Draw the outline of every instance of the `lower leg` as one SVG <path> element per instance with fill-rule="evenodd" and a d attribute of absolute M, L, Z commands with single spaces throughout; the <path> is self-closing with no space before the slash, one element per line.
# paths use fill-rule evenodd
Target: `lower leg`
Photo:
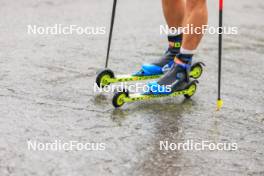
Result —
<path fill-rule="evenodd" d="M 186 16 L 184 23 L 184 26 L 191 25 L 192 23 L 193 27 L 198 27 L 202 28 L 202 26 L 207 24 L 208 19 L 208 15 L 207 8 L 206 0 L 185 0 L 187 1 L 186 8 L 187 13 Z M 203 36 L 202 31 L 203 30 L 198 30 L 199 33 L 202 33 L 200 34 L 184 34 L 183 38 L 182 47 L 183 48 L 189 50 L 195 50 L 198 46 Z"/>
<path fill-rule="evenodd" d="M 176 28 L 182 27 L 185 14 L 185 0 L 162 0 L 162 7 L 164 16 L 166 21 L 169 28 Z M 168 62 L 173 61 L 174 57 L 180 52 L 180 49 L 182 41 L 182 35 L 180 31 L 177 31 L 177 34 L 173 35 L 169 34 L 168 37 L 169 44 L 169 48 L 163 57 L 158 61 L 152 64 L 157 65 L 159 65 L 163 67 L 165 63 L 166 64 L 168 64 Z M 161 63 L 162 63 L 164 64 L 160 64 Z"/>
<path fill-rule="evenodd" d="M 183 0 L 162 0 L 162 4 L 163 12 L 165 19 L 169 27 L 181 27 L 183 23 L 185 12 L 185 1 Z"/>
<path fill-rule="evenodd" d="M 185 0 L 162 0 L 162 7 L 164 16 L 166 21 L 169 28 L 174 28 L 176 29 L 183 26 L 183 23 L 185 15 Z M 173 48 L 175 49 L 174 51 L 178 53 L 180 49 L 182 41 L 182 38 L 181 31 L 177 30 L 175 35 L 173 35 L 169 34 L 168 37 L 169 44 L 169 48 Z"/>
<path fill-rule="evenodd" d="M 193 27 L 198 29 L 198 27 L 200 29 L 194 32 L 198 32 L 196 33 L 184 34 L 181 48 L 180 53 L 176 56 L 175 60 L 176 64 L 185 64 L 190 65 L 192 60 L 192 56 L 194 52 L 198 46 L 203 36 L 203 31 L 202 29 L 203 25 L 206 25 L 208 20 L 208 16 L 206 0 L 185 0 L 187 1 L 186 8 L 187 13 L 184 22 L 184 26 L 187 27 L 192 25 Z"/>

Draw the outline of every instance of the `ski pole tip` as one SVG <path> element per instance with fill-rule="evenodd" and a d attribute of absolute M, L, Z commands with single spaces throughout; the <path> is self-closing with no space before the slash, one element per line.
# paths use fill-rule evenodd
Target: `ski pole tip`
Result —
<path fill-rule="evenodd" d="M 223 101 L 220 99 L 218 99 L 217 102 L 217 107 L 216 111 L 218 111 L 222 108 L 223 104 Z"/>

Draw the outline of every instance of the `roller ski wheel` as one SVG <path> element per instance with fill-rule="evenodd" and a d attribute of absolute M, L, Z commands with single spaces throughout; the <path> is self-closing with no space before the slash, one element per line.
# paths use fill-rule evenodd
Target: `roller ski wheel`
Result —
<path fill-rule="evenodd" d="M 124 91 L 115 92 L 114 97 L 113 95 L 112 103 L 115 108 L 118 108 L 124 105 L 125 103 L 125 98 L 128 98 L 129 94 L 127 90 L 122 90 Z"/>
<path fill-rule="evenodd" d="M 97 73 L 96 82 L 97 86 L 101 88 L 102 88 L 111 84 L 110 79 L 116 78 L 115 77 L 113 71 L 112 71 L 109 69 L 106 69 L 102 70 Z"/>
<path fill-rule="evenodd" d="M 205 66 L 205 64 L 201 62 L 198 62 L 194 64 L 191 66 L 190 75 L 190 77 L 195 79 L 199 79 L 203 72 L 203 66 Z"/>
<path fill-rule="evenodd" d="M 189 99 L 195 94 L 197 89 L 197 85 L 198 81 L 195 80 L 195 81 L 190 82 L 186 89 L 187 91 L 186 95 L 185 93 L 184 96 L 185 98 Z"/>

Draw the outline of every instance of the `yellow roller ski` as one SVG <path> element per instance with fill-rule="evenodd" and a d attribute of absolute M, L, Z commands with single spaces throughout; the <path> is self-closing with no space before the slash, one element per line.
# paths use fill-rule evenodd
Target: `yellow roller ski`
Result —
<path fill-rule="evenodd" d="M 162 75 L 141 76 L 125 75 L 115 76 L 114 72 L 112 70 L 108 69 L 103 69 L 105 70 L 102 70 L 97 73 L 96 82 L 97 86 L 101 88 L 102 88 L 109 85 L 113 83 L 125 82 L 140 81 L 146 80 L 157 79 L 161 77 Z M 189 74 L 190 78 L 197 79 L 201 76 L 203 72 L 203 68 L 205 65 L 205 64 L 201 62 L 197 62 L 191 66 L 191 69 Z"/>
<path fill-rule="evenodd" d="M 197 85 L 198 81 L 196 80 L 194 80 L 187 84 L 187 86 L 182 90 L 177 91 L 170 93 L 172 94 L 163 94 L 155 95 L 149 94 L 151 95 L 137 94 L 133 94 L 129 95 L 129 92 L 126 90 L 124 90 L 120 92 L 116 92 L 112 100 L 112 103 L 115 108 L 118 108 L 122 106 L 126 103 L 134 102 L 138 101 L 151 100 L 156 98 L 173 97 L 184 95 L 185 98 L 191 98 L 195 93 L 197 89 Z"/>

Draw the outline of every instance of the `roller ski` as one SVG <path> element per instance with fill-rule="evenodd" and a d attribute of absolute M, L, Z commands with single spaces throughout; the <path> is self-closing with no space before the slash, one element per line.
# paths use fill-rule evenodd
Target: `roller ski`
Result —
<path fill-rule="evenodd" d="M 114 72 L 112 70 L 108 69 L 104 69 L 104 70 L 99 71 L 96 78 L 96 83 L 98 87 L 102 88 L 111 84 L 114 83 L 126 82 L 139 81 L 147 80 L 156 79 L 160 78 L 164 73 L 165 72 L 159 73 L 161 74 L 145 75 L 132 75 L 134 74 L 128 75 L 119 75 L 115 76 Z M 205 64 L 201 62 L 197 62 L 191 66 L 191 70 L 190 71 L 189 76 L 194 79 L 199 79 L 203 72 L 203 68 L 205 65 Z"/>
<path fill-rule="evenodd" d="M 192 97 L 195 93 L 197 89 L 198 80 L 194 80 L 189 83 L 188 83 L 184 89 L 172 92 L 168 94 L 129 94 L 128 90 L 124 90 L 120 92 L 116 92 L 113 98 L 112 103 L 115 108 L 118 108 L 122 106 L 126 103 L 129 103 L 139 101 L 150 100 L 158 98 L 173 97 L 179 96 L 182 95 L 186 98 L 188 99 Z"/>
<path fill-rule="evenodd" d="M 179 54 L 171 70 L 169 71 L 161 78 L 156 82 L 149 83 L 148 86 L 149 90 L 146 92 L 138 94 L 131 94 L 131 96 L 127 90 L 119 91 L 121 92 L 116 92 L 113 98 L 112 102 L 113 106 L 117 108 L 120 107 L 126 103 L 145 100 L 149 100 L 157 98 L 168 97 L 173 97 L 182 95 L 186 98 L 191 98 L 195 93 L 197 89 L 198 80 L 190 80 L 190 73 L 189 75 L 191 64 L 191 55 L 187 55 L 183 56 Z"/>

